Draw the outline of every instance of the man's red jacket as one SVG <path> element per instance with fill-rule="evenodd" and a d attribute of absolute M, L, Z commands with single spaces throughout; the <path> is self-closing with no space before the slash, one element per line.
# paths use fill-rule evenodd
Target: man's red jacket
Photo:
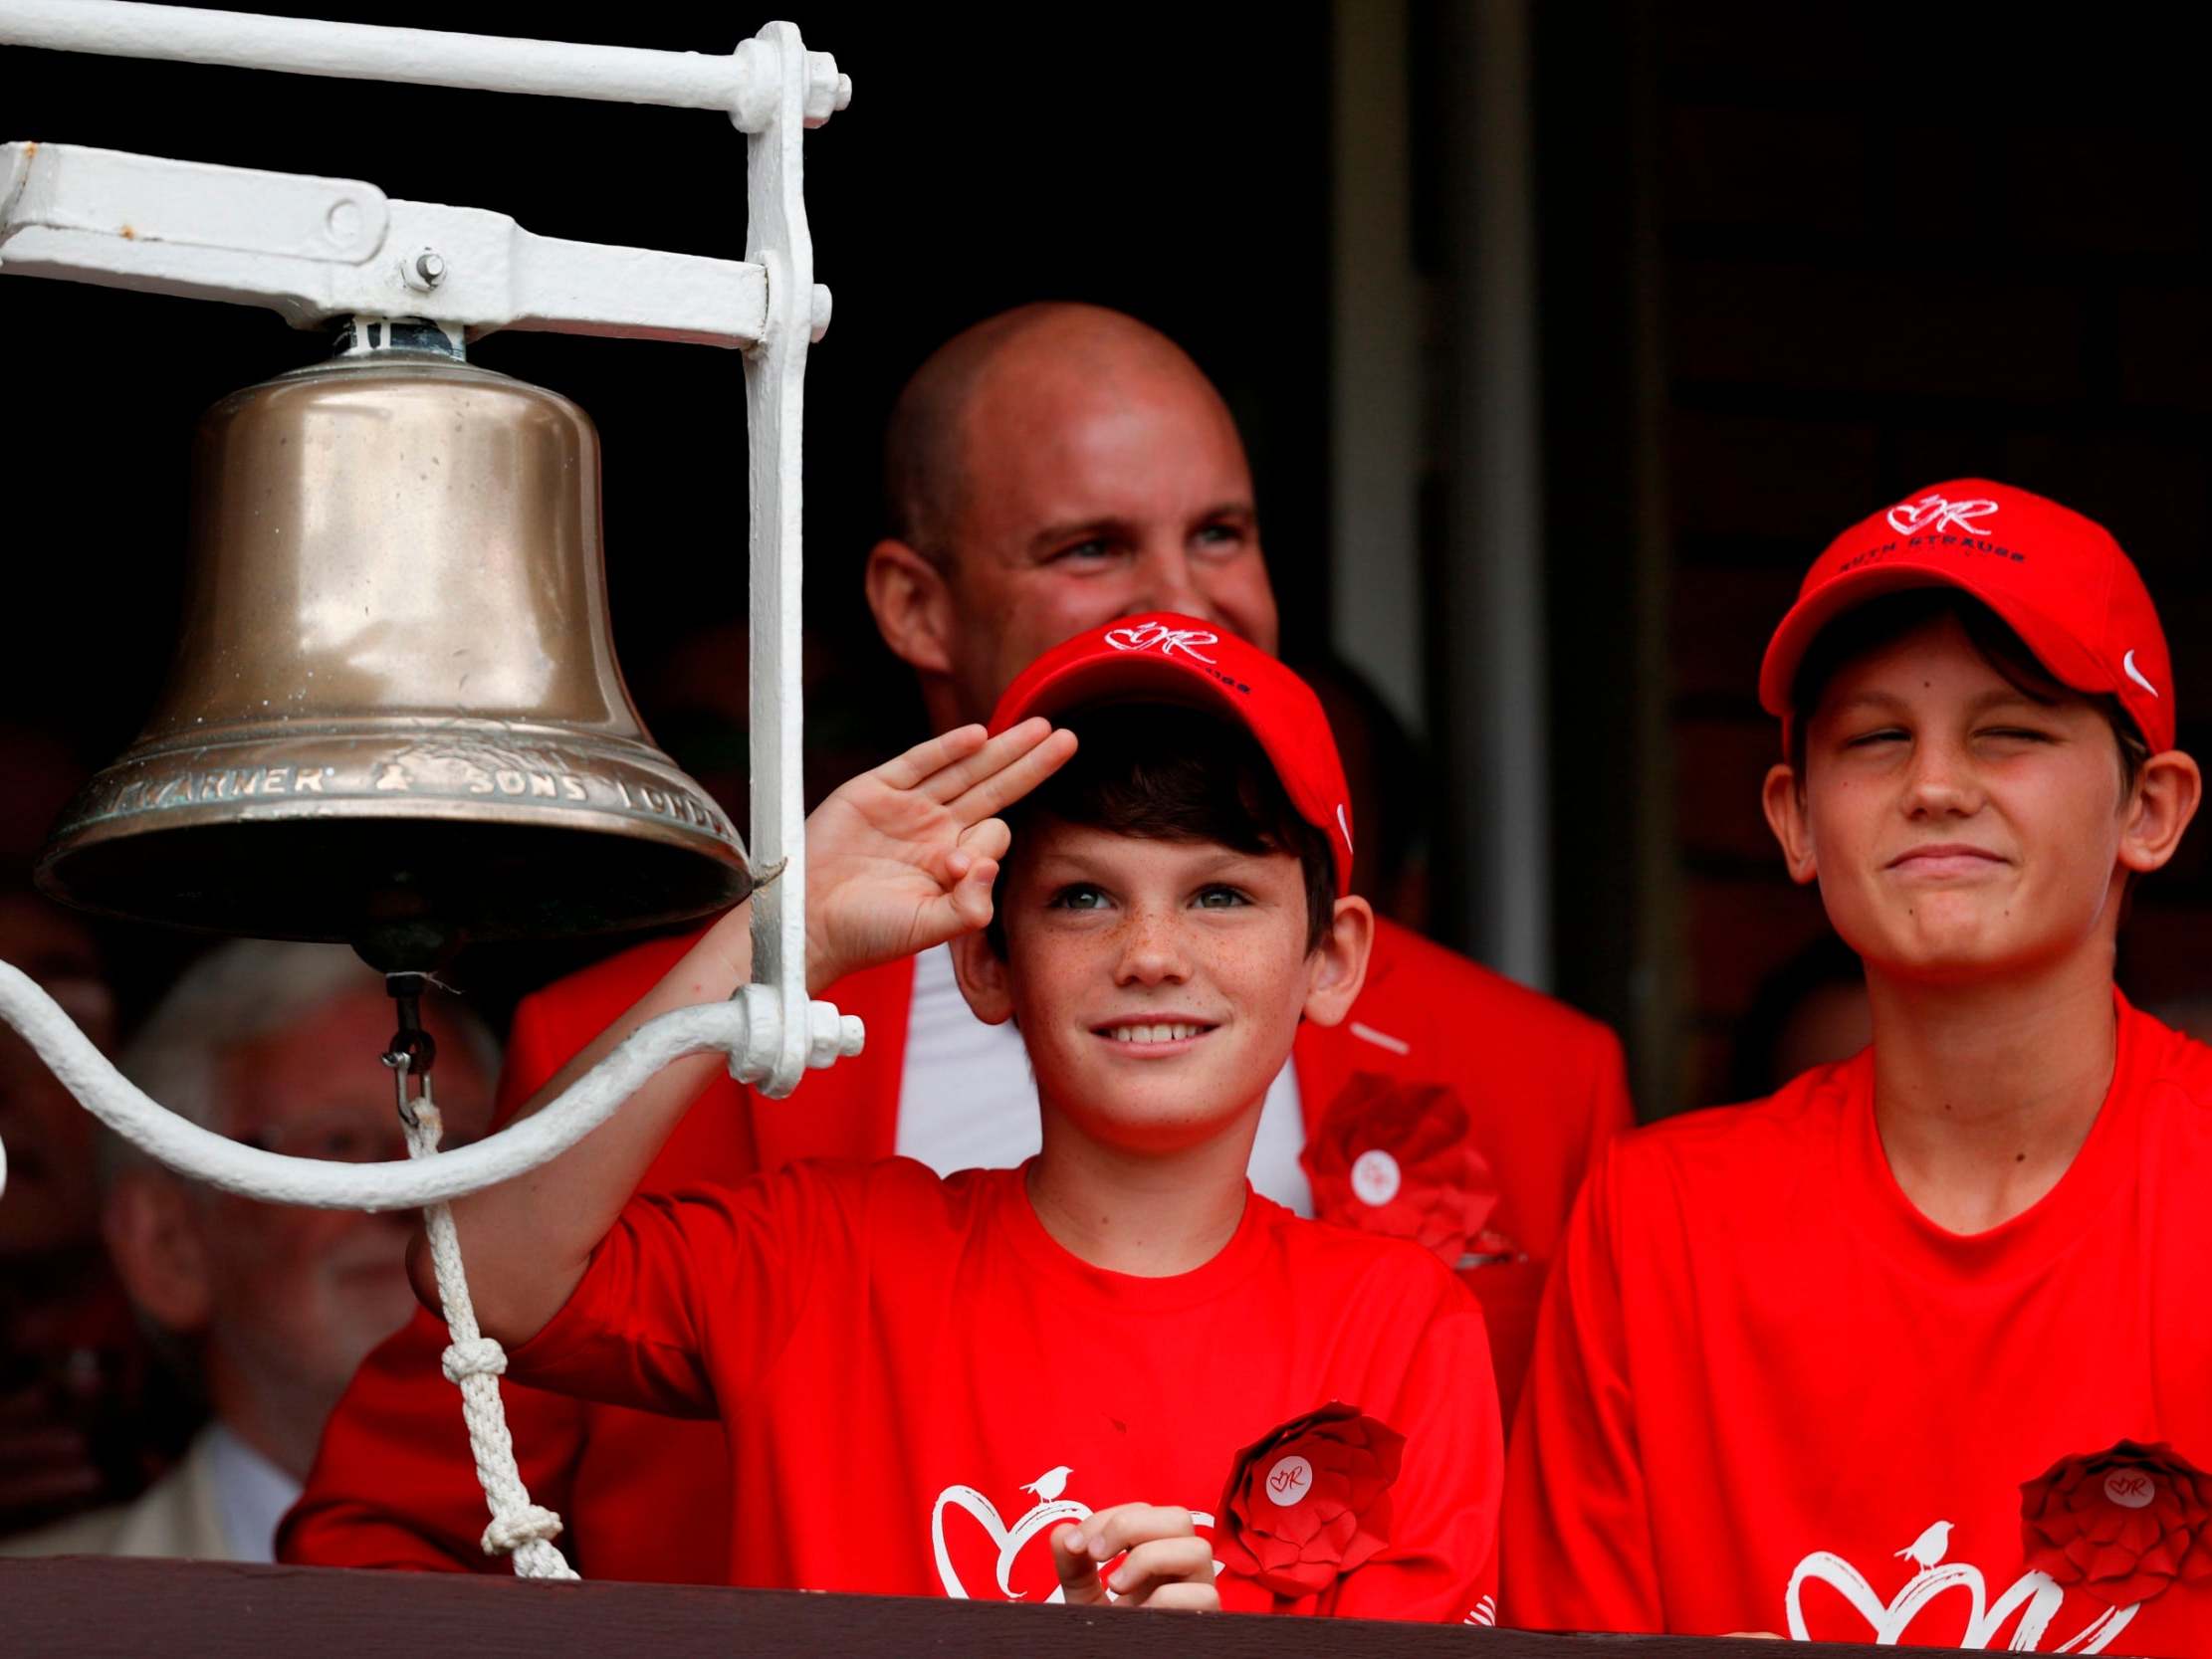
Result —
<path fill-rule="evenodd" d="M 1389 923 L 1379 923 L 1367 983 L 1345 1023 L 1301 1026 L 1292 1056 L 1309 1132 L 1359 1073 L 1407 1086 L 1443 1085 L 1458 1092 L 1501 1196 L 1489 1224 L 1527 1257 L 1466 1270 L 1484 1309 L 1507 1423 L 1531 1347 L 1540 1288 L 1587 1166 L 1632 1117 L 1620 1046 L 1608 1028 Z M 291 1563 L 510 1571 L 479 1549 L 488 1514 L 474 1473 L 457 1396 L 438 1366 L 448 1339 L 441 1321 L 421 1312 L 365 1360 L 326 1429 L 316 1467 L 278 1537 L 278 1557 Z M 728 1466 L 718 1422 L 674 1419 L 502 1384 L 518 1459 L 533 1499 L 566 1518 L 564 1544 L 587 1578 L 719 1582 L 727 1573 Z M 878 1158 L 892 1154 L 914 966 L 907 960 L 848 976 L 823 995 L 867 1023 L 866 1052 L 808 1077 L 791 1101 L 757 1101 L 723 1074 L 692 1107 L 643 1178 L 641 1191 L 736 1180 L 803 1158 Z M 500 1090 L 504 1118 L 655 984 L 693 942 L 693 934 L 639 945 L 535 993 L 518 1008 Z"/>

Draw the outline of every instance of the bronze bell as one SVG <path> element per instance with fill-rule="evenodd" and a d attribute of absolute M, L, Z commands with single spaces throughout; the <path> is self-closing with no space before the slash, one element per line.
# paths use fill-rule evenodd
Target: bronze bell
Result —
<path fill-rule="evenodd" d="M 562 936 L 662 924 L 737 903 L 751 888 L 744 846 L 721 807 L 654 746 L 626 691 L 611 646 L 601 548 L 598 437 L 587 415 L 564 397 L 465 362 L 435 328 L 366 321 L 340 334 L 340 355 L 228 396 L 204 416 L 196 433 L 186 592 L 171 677 L 142 734 L 68 808 L 43 854 L 37 880 L 54 898 L 112 916 L 246 935 L 348 941 L 385 971 L 431 967 L 465 941 Z"/>

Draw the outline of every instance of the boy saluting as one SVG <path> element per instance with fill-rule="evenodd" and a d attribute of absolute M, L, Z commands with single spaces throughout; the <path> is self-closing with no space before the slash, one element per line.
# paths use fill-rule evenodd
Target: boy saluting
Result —
<path fill-rule="evenodd" d="M 746 1585 L 1458 1620 L 1488 1616 L 1503 1457 L 1480 1310 L 1440 1261 L 1421 1247 L 1303 1221 L 1249 1190 L 1244 1173 L 1259 1111 L 1300 1021 L 1342 1018 L 1363 978 L 1373 915 L 1347 891 L 1352 836 L 1340 759 L 1316 699 L 1264 654 L 1190 618 L 1159 614 L 1092 630 L 1045 654 L 1008 689 L 991 727 L 954 730 L 843 786 L 808 820 L 808 971 L 815 984 L 953 938 L 963 992 L 986 1021 L 1017 1021 L 1039 1086 L 1043 1151 L 1025 1167 L 938 1176 L 913 1161 L 802 1165 L 735 1187 L 630 1198 L 639 1176 L 720 1059 L 696 1055 L 660 1073 L 610 1123 L 541 1170 L 454 1204 L 482 1326 L 512 1348 L 511 1375 L 591 1398 L 725 1421 L 736 1493 L 730 1578 Z M 750 973 L 749 918 L 727 916 L 571 1071 L 659 1012 L 729 994 Z M 419 1248 L 417 1290 L 435 1297 Z"/>
<path fill-rule="evenodd" d="M 1765 808 L 1794 880 L 1817 883 L 1833 926 L 1865 962 L 1875 1037 L 1856 1058 L 1806 1074 L 1764 1102 L 1676 1119 L 1619 1141 L 1586 1190 L 1549 1292 L 1515 1445 L 1506 1519 L 1504 1615 L 1515 1625 L 1707 1634 L 1745 1629 L 1815 1639 L 2048 1652 L 2212 1655 L 2212 1052 L 2130 1007 L 2113 985 L 2114 941 L 2129 884 L 2169 861 L 2200 800 L 2198 766 L 2174 747 L 2174 688 L 2159 619 L 2133 566 L 2102 527 L 2028 492 L 1968 479 L 1926 489 L 1845 533 L 1816 562 L 1766 653 L 1761 701 L 1784 720 L 1785 760 L 1766 779 Z"/>

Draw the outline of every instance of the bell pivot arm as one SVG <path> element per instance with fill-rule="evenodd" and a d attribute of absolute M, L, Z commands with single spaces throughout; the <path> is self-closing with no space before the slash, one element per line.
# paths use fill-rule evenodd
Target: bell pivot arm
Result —
<path fill-rule="evenodd" d="M 761 39 L 743 41 L 731 55 L 719 56 L 355 24 L 123 0 L 8 0 L 0 6 L 0 43 L 133 58 L 170 60 L 341 78 L 722 110 L 747 134 L 762 131 L 777 114 L 785 67 Z M 853 86 L 828 53 L 808 53 L 804 63 L 800 106 L 805 126 L 819 126 L 849 103 Z"/>
<path fill-rule="evenodd" d="M 767 273 L 757 264 L 538 236 L 497 211 L 389 199 L 371 183 L 175 160 L 89 147 L 24 141 L 0 145 L 0 273 L 76 280 L 100 286 L 266 307 L 302 328 L 349 315 L 420 317 L 472 338 L 505 328 L 646 338 L 745 348 L 761 342 L 768 313 Z M 818 303 L 826 324 L 827 290 Z"/>

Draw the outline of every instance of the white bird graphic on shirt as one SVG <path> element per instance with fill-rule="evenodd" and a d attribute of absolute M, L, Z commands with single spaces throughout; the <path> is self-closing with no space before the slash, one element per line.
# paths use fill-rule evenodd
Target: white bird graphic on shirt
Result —
<path fill-rule="evenodd" d="M 1072 1470 L 1070 1466 L 1058 1466 L 1041 1475 L 1032 1483 L 1024 1485 L 1020 1489 L 1033 1495 L 1041 1502 L 1051 1502 L 1060 1499 Z"/>
<path fill-rule="evenodd" d="M 1947 1550 L 1952 1524 L 1947 1521 L 1939 1521 L 1925 1530 L 1910 1546 L 1893 1553 L 1896 1557 L 1910 1560 L 1923 1570 L 1933 1569 L 1941 1560 Z"/>

